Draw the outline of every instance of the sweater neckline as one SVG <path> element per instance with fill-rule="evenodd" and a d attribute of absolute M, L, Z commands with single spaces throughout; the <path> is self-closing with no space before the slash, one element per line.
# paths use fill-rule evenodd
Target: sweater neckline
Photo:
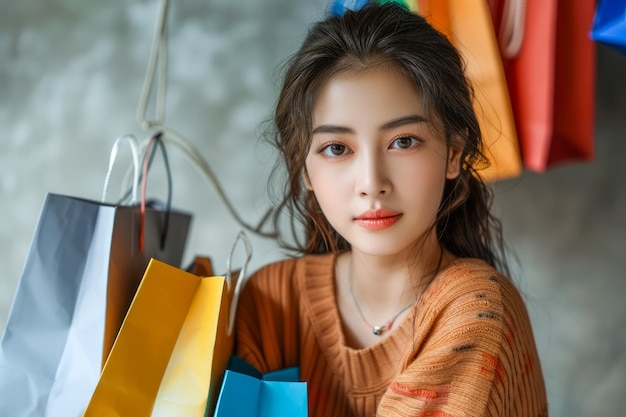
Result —
<path fill-rule="evenodd" d="M 411 307 L 409 312 L 391 331 L 390 335 L 375 344 L 364 348 L 354 348 L 347 345 L 337 304 L 335 270 L 337 254 L 325 254 L 305 257 L 304 273 L 300 274 L 303 297 L 317 338 L 321 349 L 332 370 L 345 382 L 345 388 L 354 395 L 367 395 L 378 394 L 382 395 L 397 373 L 407 350 L 407 340 L 413 340 L 409 333 L 415 329 L 417 302 Z"/>

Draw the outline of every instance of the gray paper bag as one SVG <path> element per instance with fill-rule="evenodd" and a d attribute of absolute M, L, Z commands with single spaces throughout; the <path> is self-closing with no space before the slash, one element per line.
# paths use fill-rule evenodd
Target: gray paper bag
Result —
<path fill-rule="evenodd" d="M 145 213 L 144 252 L 139 251 L 140 224 L 141 220 L 139 206 L 119 206 L 55 194 L 47 194 L 29 250 L 0 345 L 0 416 L 23 417 L 29 416 L 64 417 L 81 416 L 96 386 L 104 363 L 150 258 L 154 258 L 174 266 L 180 265 L 191 219 L 190 214 L 172 210 L 168 212 L 158 207 L 147 207 Z"/>

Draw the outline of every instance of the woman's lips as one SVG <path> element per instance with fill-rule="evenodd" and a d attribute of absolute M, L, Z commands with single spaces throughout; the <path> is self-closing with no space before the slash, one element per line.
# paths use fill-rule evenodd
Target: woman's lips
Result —
<path fill-rule="evenodd" d="M 372 230 L 381 230 L 386 229 L 394 225 L 402 216 L 402 214 L 391 210 L 381 209 L 376 210 L 369 210 L 363 213 L 356 218 L 355 217 L 355 222 L 365 229 Z"/>

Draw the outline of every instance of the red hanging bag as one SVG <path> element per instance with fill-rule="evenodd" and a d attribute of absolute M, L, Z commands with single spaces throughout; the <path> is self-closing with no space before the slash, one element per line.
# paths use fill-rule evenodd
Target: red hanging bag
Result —
<path fill-rule="evenodd" d="M 498 28 L 502 58 L 512 103 L 524 165 L 530 170 L 542 172 L 557 165 L 569 162 L 585 162 L 593 159 L 596 60 L 594 43 L 588 36 L 595 10 L 595 0 L 566 1 L 560 0 L 491 0 L 490 4 L 494 25 Z"/>

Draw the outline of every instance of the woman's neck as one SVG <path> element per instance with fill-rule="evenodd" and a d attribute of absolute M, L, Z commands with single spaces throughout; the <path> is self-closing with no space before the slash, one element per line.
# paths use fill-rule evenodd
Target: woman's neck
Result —
<path fill-rule="evenodd" d="M 401 253 L 387 256 L 371 255 L 355 250 L 346 253 L 339 258 L 338 263 L 342 264 L 342 273 L 350 284 L 353 292 L 360 302 L 367 305 L 372 309 L 382 312 L 391 310 L 408 302 L 416 299 L 416 291 L 425 288 L 432 279 L 437 270 L 452 256 L 436 243 L 431 245 L 424 245 L 420 247 L 408 249 Z"/>
<path fill-rule="evenodd" d="M 384 316 L 415 298 L 411 290 L 414 286 L 411 277 L 410 269 L 405 261 L 397 259 L 383 259 L 366 255 L 358 252 L 349 252 L 344 255 L 343 276 L 354 296 L 370 313 L 376 316 Z"/>
<path fill-rule="evenodd" d="M 434 244 L 428 244 L 408 249 L 404 252 L 386 256 L 367 254 L 356 249 L 340 254 L 337 258 L 335 267 L 336 277 L 336 293 L 338 306 L 342 320 L 347 343 L 352 347 L 360 348 L 370 346 L 379 342 L 388 336 L 411 311 L 410 307 L 420 298 L 423 292 L 438 272 L 453 260 L 454 256 L 442 248 L 436 240 Z M 385 329 L 377 332 L 376 327 Z"/>

